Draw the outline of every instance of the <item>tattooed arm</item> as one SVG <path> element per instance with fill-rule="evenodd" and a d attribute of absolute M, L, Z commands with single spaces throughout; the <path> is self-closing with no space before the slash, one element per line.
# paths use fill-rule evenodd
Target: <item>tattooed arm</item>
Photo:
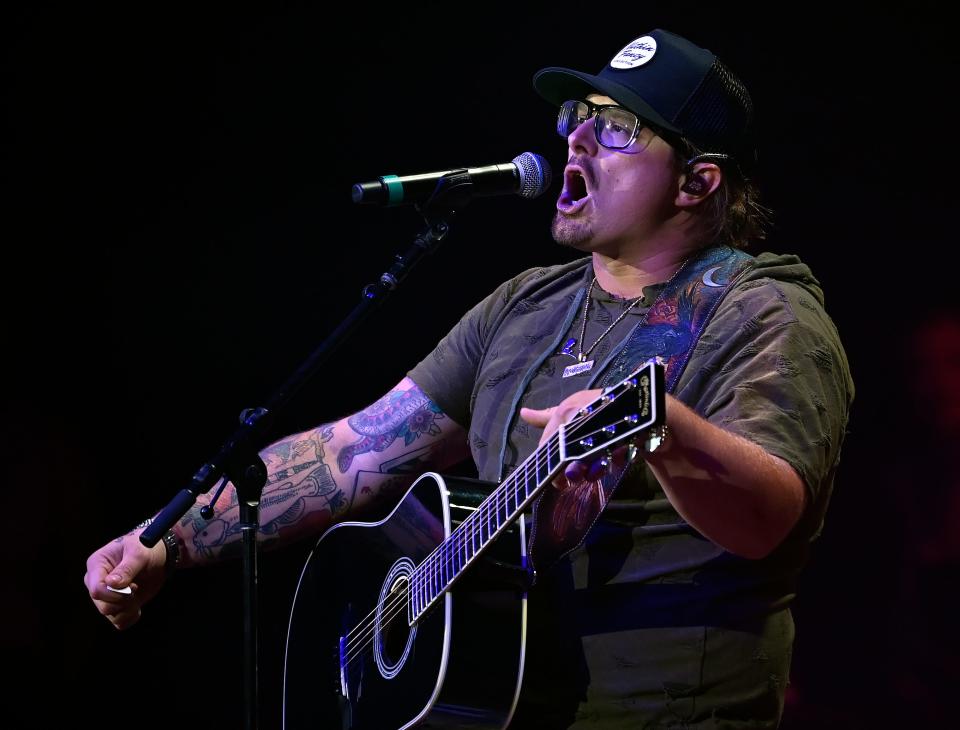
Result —
<path fill-rule="evenodd" d="M 416 476 L 429 469 L 442 469 L 468 456 L 465 429 L 444 415 L 413 381 L 405 377 L 396 387 L 371 406 L 347 418 L 281 439 L 261 452 L 269 476 L 261 499 L 259 541 L 265 549 L 318 535 L 334 522 L 381 510 L 396 502 Z M 158 591 L 164 580 L 165 549 L 161 543 L 149 550 L 140 545 L 137 529 L 101 548 L 88 559 L 85 583 L 96 606 L 118 629 L 126 628 L 139 618 L 141 606 Z M 205 494 L 175 527 L 183 566 L 211 563 L 238 554 L 242 548 L 237 497 L 231 484 L 218 502 L 214 519 L 205 521 L 199 511 L 213 496 Z M 118 594 L 106 588 L 124 588 L 134 584 L 133 595 Z"/>
<path fill-rule="evenodd" d="M 261 452 L 269 477 L 262 495 L 259 538 L 265 548 L 318 534 L 332 523 L 374 509 L 388 501 L 396 501 L 415 477 L 429 468 L 442 468 L 468 456 L 465 430 L 445 416 L 409 377 L 370 407 L 345 419 L 282 439 Z M 184 549 L 183 565 L 214 561 L 240 550 L 239 507 L 232 485 L 225 494 L 229 499 L 229 507 L 219 507 L 217 517 L 208 523 L 199 515 L 201 504 L 190 510 L 175 529 Z"/>

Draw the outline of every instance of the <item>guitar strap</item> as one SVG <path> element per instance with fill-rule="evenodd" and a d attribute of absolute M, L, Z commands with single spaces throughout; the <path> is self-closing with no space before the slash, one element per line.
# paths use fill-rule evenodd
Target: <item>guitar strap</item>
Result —
<path fill-rule="evenodd" d="M 724 297 L 737 281 L 752 267 L 753 256 L 727 246 L 706 248 L 694 258 L 690 259 L 664 288 L 645 316 L 628 336 L 623 347 L 607 358 L 591 381 L 590 387 L 605 388 L 619 383 L 641 364 L 654 357 L 660 357 L 665 363 L 665 390 L 672 393 L 692 354 L 702 333 Z M 612 466 L 604 479 L 573 484 L 563 490 L 547 487 L 535 502 L 529 552 L 533 564 L 540 570 L 550 566 L 579 545 L 600 516 L 630 465 L 618 468 Z"/>

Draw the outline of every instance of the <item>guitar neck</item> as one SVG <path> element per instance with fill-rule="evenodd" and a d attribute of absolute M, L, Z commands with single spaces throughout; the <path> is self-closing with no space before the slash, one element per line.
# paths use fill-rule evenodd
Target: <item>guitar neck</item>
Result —
<path fill-rule="evenodd" d="M 451 534 L 443 543 L 414 570 L 411 580 L 408 620 L 413 623 L 437 601 L 462 573 L 536 498 L 542 490 L 555 477 L 564 461 L 559 431 L 520 464 Z"/>

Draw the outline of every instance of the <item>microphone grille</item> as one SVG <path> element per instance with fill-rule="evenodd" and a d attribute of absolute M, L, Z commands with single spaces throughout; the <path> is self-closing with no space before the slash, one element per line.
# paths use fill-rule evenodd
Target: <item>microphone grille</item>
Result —
<path fill-rule="evenodd" d="M 540 195 L 548 189 L 552 181 L 552 171 L 546 159 L 540 155 L 529 152 L 525 152 L 511 160 L 518 168 L 520 179 L 518 194 L 526 198 L 534 198 Z"/>

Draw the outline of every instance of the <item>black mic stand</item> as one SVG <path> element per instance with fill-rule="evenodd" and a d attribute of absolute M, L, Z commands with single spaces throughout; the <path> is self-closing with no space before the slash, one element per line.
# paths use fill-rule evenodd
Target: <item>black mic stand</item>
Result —
<path fill-rule="evenodd" d="M 427 223 L 404 253 L 396 255 L 392 267 L 380 276 L 379 281 L 363 288 L 361 300 L 351 312 L 270 398 L 264 407 L 243 410 L 240 417 L 241 424 L 213 458 L 202 466 L 192 477 L 190 485 L 181 490 L 161 511 L 139 537 L 142 544 L 152 548 L 163 536 L 195 503 L 200 494 L 208 492 L 219 481 L 221 486 L 210 506 L 202 509 L 203 517 L 210 519 L 213 513 L 211 508 L 228 480 L 234 484 L 240 508 L 240 523 L 243 539 L 243 564 L 242 568 L 244 625 L 243 673 L 245 730 L 257 730 L 259 710 L 258 685 L 258 556 L 256 536 L 259 525 L 259 506 L 267 475 L 266 466 L 257 452 L 266 444 L 266 435 L 277 414 L 372 312 L 379 308 L 426 254 L 433 252 L 446 237 L 457 210 L 471 199 L 473 184 L 465 170 L 450 173 L 440 179 L 431 198 L 417 207 Z"/>

